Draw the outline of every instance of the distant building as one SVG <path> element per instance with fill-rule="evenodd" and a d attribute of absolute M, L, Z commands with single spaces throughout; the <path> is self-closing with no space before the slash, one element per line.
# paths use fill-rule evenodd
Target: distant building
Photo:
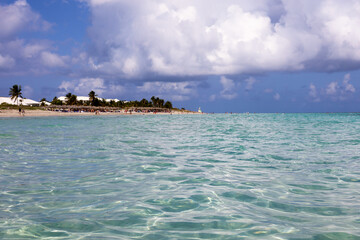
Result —
<path fill-rule="evenodd" d="M 121 101 L 118 99 L 105 99 L 106 102 L 109 102 L 114 101 L 116 103 Z"/>
<path fill-rule="evenodd" d="M 19 105 L 28 106 L 40 106 L 41 104 L 41 102 L 39 102 L 29 99 L 20 98 L 18 99 Z M 12 105 L 17 105 L 17 101 L 11 100 L 11 97 L 0 97 L 0 104 L 4 103 Z"/>
<path fill-rule="evenodd" d="M 47 106 L 51 105 L 51 103 L 47 101 L 41 101 L 40 104 L 43 105 Z"/>
<path fill-rule="evenodd" d="M 88 101 L 91 99 L 87 96 L 77 96 L 77 101 Z M 62 97 L 57 98 L 64 103 L 67 101 L 67 97 L 65 96 L 60 96 Z"/>
<path fill-rule="evenodd" d="M 77 101 L 84 101 L 82 102 L 90 101 L 90 97 L 86 96 L 77 96 Z M 57 98 L 64 103 L 67 101 L 67 97 L 65 96 L 60 96 L 62 97 Z M 105 99 L 106 102 L 114 101 L 115 102 L 120 102 L 120 100 L 118 99 Z M 97 99 L 102 100 L 103 98 L 96 97 Z"/>

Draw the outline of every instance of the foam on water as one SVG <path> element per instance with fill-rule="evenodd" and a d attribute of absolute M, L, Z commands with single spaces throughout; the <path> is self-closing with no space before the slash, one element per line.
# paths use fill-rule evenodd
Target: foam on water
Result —
<path fill-rule="evenodd" d="M 0 238 L 7 239 L 214 239 L 360 239 L 360 114 L 216 114 L 212 115 L 150 116 L 109 116 L 0 119 Z"/>

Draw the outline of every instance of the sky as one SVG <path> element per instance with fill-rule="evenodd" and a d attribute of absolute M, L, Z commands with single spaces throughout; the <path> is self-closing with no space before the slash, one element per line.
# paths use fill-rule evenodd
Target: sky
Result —
<path fill-rule="evenodd" d="M 93 89 L 99 97 L 126 100 L 139 100 L 156 96 L 171 101 L 175 107 L 197 110 L 199 106 L 204 112 L 360 112 L 360 0 L 305 0 L 299 1 L 285 0 L 121 0 L 0 0 L 0 96 L 8 96 L 9 88 L 15 84 L 22 85 L 23 97 L 38 100 L 44 97 L 50 101 L 69 92 L 85 97 Z"/>

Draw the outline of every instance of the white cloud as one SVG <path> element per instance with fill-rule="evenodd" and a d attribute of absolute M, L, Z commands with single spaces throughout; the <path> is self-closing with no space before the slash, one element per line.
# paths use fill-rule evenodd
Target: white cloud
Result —
<path fill-rule="evenodd" d="M 312 83 L 311 83 L 309 87 L 309 96 L 311 97 L 312 101 L 317 102 L 321 101 L 320 100 L 320 98 L 319 98 L 316 86 Z"/>
<path fill-rule="evenodd" d="M 41 53 L 41 58 L 44 65 L 50 67 L 63 67 L 66 65 L 64 61 L 64 57 L 62 57 L 56 54 L 46 51 L 45 51 Z"/>
<path fill-rule="evenodd" d="M 250 90 L 252 89 L 254 84 L 256 81 L 256 79 L 252 77 L 250 77 L 245 80 L 246 84 L 245 90 L 249 91 Z"/>
<path fill-rule="evenodd" d="M 104 93 L 106 89 L 104 82 L 104 80 L 100 78 L 84 78 L 80 79 L 77 85 L 74 90 L 75 90 L 76 93 L 79 93 L 86 94 L 93 90 L 94 91 L 100 95 Z"/>
<path fill-rule="evenodd" d="M 273 97 L 276 101 L 280 100 L 280 95 L 281 94 L 277 93 L 276 94 L 275 93 Z"/>
<path fill-rule="evenodd" d="M 33 43 L 35 44 L 29 44 L 25 45 L 21 44 L 22 45 L 23 53 L 23 57 L 27 59 L 36 57 L 37 56 L 38 56 L 49 47 L 45 44 L 37 43 Z"/>
<path fill-rule="evenodd" d="M 87 96 L 90 91 L 93 91 L 101 97 L 101 95 L 105 93 L 109 90 L 105 85 L 105 83 L 103 79 L 99 78 L 81 78 L 83 79 L 68 81 L 63 81 L 59 87 L 60 92 L 58 93 L 63 95 L 69 92 L 71 92 L 74 94 L 79 95 L 83 95 Z"/>
<path fill-rule="evenodd" d="M 223 89 L 220 93 L 221 97 L 228 100 L 231 100 L 237 97 L 237 95 L 238 97 L 237 90 L 240 85 L 235 83 L 232 79 L 226 78 L 225 76 L 221 76 L 220 81 L 220 82 L 222 85 Z"/>
<path fill-rule="evenodd" d="M 309 87 L 309 96 L 313 98 L 316 98 L 317 97 L 317 93 L 316 86 L 315 85 L 311 83 Z"/>
<path fill-rule="evenodd" d="M 360 3 L 356 0 L 343 1 L 329 0 L 310 1 L 266 0 L 253 1 L 233 0 L 216 1 L 212 0 L 200 0 L 196 1 L 186 0 L 149 0 L 145 2 L 138 0 L 88 0 L 92 15 L 92 25 L 89 30 L 93 52 L 88 52 L 92 60 L 90 66 L 95 67 L 98 73 L 121 75 L 127 77 L 140 76 L 149 72 L 164 75 L 188 76 L 193 75 L 220 75 L 263 72 L 270 71 L 295 71 L 316 68 L 323 70 L 338 70 L 342 68 L 342 62 L 355 62 L 356 68 L 360 67 Z"/>
<path fill-rule="evenodd" d="M 51 25 L 47 22 L 41 19 L 39 15 L 31 10 L 31 8 L 28 3 L 24 0 L 16 0 L 13 4 L 7 5 L 0 5 L 0 39 L 8 38 L 13 36 L 19 32 L 23 30 L 45 30 L 49 29 Z"/>
<path fill-rule="evenodd" d="M 137 89 L 141 92 L 145 92 L 168 99 L 176 101 L 183 101 L 188 100 L 197 95 L 196 86 L 199 84 L 195 82 L 146 82 L 141 86 L 137 87 Z"/>
<path fill-rule="evenodd" d="M 0 69 L 3 68 L 11 68 L 13 65 L 14 67 L 15 61 L 12 57 L 8 56 L 2 56 L 0 53 Z"/>
<path fill-rule="evenodd" d="M 59 86 L 58 88 L 61 89 L 63 95 L 64 94 L 67 92 L 69 92 L 73 91 L 76 85 L 76 82 L 74 81 L 63 81 Z"/>
<path fill-rule="evenodd" d="M 343 86 L 344 90 L 342 91 L 347 92 L 354 93 L 356 91 L 355 87 L 351 84 L 349 83 L 351 76 L 349 73 L 345 75 L 343 81 Z"/>
<path fill-rule="evenodd" d="M 325 91 L 327 95 L 328 95 L 333 99 L 331 100 L 336 101 L 338 100 L 343 101 L 349 98 L 352 94 L 356 92 L 356 90 L 354 86 L 350 83 L 351 77 L 352 76 L 348 73 L 349 74 L 344 75 L 344 77 L 340 85 L 337 81 L 335 81 L 331 82 L 327 87 Z"/>
<path fill-rule="evenodd" d="M 39 39 L 33 40 L 20 38 L 21 34 L 30 31 L 47 31 L 51 26 L 51 24 L 42 19 L 38 13 L 34 12 L 26 0 L 18 0 L 13 3 L 6 5 L 0 4 L 0 75 L 4 74 L 9 75 L 43 74 L 48 72 L 55 68 L 61 68 L 66 67 L 66 62 L 70 58 L 63 56 L 61 56 L 53 52 L 55 48 L 52 45 L 54 44 L 49 41 Z"/>
<path fill-rule="evenodd" d="M 326 90 L 326 94 L 331 95 L 335 95 L 337 93 L 339 86 L 338 87 L 338 82 L 332 82 L 327 86 Z"/>

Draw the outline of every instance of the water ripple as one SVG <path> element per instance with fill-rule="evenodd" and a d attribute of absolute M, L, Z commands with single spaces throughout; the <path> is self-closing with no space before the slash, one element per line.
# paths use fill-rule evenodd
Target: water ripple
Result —
<path fill-rule="evenodd" d="M 0 119 L 0 239 L 245 239 L 360 239 L 360 202 L 359 198 L 360 168 L 360 116 L 355 114 L 217 114 L 192 116 L 114 116 Z"/>

